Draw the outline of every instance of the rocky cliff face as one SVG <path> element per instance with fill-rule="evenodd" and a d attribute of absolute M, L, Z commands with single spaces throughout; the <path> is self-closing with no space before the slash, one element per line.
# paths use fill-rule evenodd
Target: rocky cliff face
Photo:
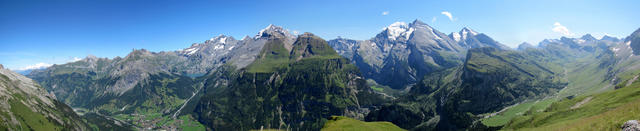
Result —
<path fill-rule="evenodd" d="M 32 72 L 28 76 L 40 83 L 46 89 L 56 95 L 58 100 L 74 107 L 85 108 L 93 112 L 99 112 L 105 115 L 122 115 L 127 116 L 138 115 L 145 116 L 161 114 L 161 116 L 175 116 L 180 114 L 181 110 L 202 87 L 203 83 L 195 78 L 211 72 L 224 65 L 230 65 L 240 68 L 244 68 L 258 58 L 261 51 L 270 37 L 280 37 L 283 42 L 283 48 L 291 51 L 295 37 L 281 27 L 271 25 L 260 31 L 254 38 L 246 37 L 241 40 L 237 40 L 232 37 L 221 35 L 207 40 L 203 43 L 196 43 L 182 50 L 164 52 L 151 52 L 144 49 L 134 50 L 123 58 L 117 57 L 112 59 L 90 56 L 79 61 L 53 66 L 46 69 Z M 163 125 L 153 124 L 145 124 L 144 127 L 156 128 Z M 156 117 L 150 119 L 166 119 L 163 117 Z"/>
<path fill-rule="evenodd" d="M 327 116 L 334 115 L 347 115 L 362 119 L 368 107 L 383 102 L 382 97 L 374 93 L 359 76 L 358 69 L 336 53 L 326 41 L 310 33 L 294 36 L 281 27 L 270 25 L 253 37 L 248 37 L 238 40 L 222 35 L 182 50 L 167 52 L 152 52 L 142 49 L 133 51 L 124 58 L 98 58 L 91 56 L 76 62 L 53 66 L 44 70 L 33 72 L 29 75 L 58 97 L 58 99 L 75 107 L 85 108 L 108 116 L 129 117 L 149 117 L 153 121 L 160 121 L 182 115 L 189 115 L 195 108 L 203 114 L 193 114 L 199 120 L 216 129 L 257 129 L 259 125 L 268 125 L 272 127 L 306 129 L 319 129 Z M 161 125 L 138 122 L 139 126 L 145 128 L 157 128 Z M 250 113 L 254 109 L 263 109 L 263 114 Z M 238 118 L 262 121 L 237 121 Z M 242 117 L 230 117 L 238 113 L 246 115 Z M 279 112 L 277 122 L 274 116 L 273 112 Z M 247 103 L 256 103 L 256 105 L 244 105 Z M 215 109 L 212 115 L 209 109 Z M 230 109 L 241 108 L 246 110 Z"/>
<path fill-rule="evenodd" d="M 253 38 L 246 37 L 241 40 L 237 40 L 232 37 L 221 35 L 207 40 L 203 43 L 196 43 L 182 50 L 166 52 L 151 52 L 144 49 L 134 50 L 124 58 L 117 57 L 113 59 L 101 58 L 90 56 L 82 60 L 70 63 L 59 65 L 55 65 L 46 69 L 32 72 L 28 76 L 39 82 L 47 89 L 59 96 L 58 98 L 68 104 L 75 106 L 85 106 L 92 102 L 93 97 L 110 96 L 120 96 L 140 86 L 148 85 L 151 80 L 150 76 L 188 76 L 193 77 L 202 76 L 209 72 L 225 64 L 231 64 L 240 68 L 245 67 L 255 59 L 267 40 L 268 36 L 280 36 L 284 38 L 285 48 L 291 49 L 295 37 L 281 27 L 271 25 L 262 30 Z"/>
<path fill-rule="evenodd" d="M 411 23 L 397 22 L 386 28 L 372 39 L 360 41 L 341 38 L 329 41 L 329 45 L 336 49 L 339 54 L 349 59 L 360 68 L 365 78 L 374 80 L 378 83 L 389 86 L 396 89 L 402 89 L 419 81 L 424 75 L 434 71 L 454 67 L 463 63 L 466 50 L 471 48 L 488 47 L 493 47 L 501 49 L 507 49 L 509 48 L 492 39 L 484 34 L 465 28 L 458 33 L 454 33 L 447 35 L 439 31 L 420 21 L 417 20 Z"/>
<path fill-rule="evenodd" d="M 633 54 L 636 55 L 640 55 L 640 29 L 638 29 L 630 35 L 630 36 L 626 38 L 625 42 L 627 42 L 629 46 L 633 49 Z"/>
<path fill-rule="evenodd" d="M 506 106 L 528 99 L 552 95 L 567 84 L 561 80 L 561 74 L 556 73 L 562 70 L 546 63 L 539 63 L 538 58 L 521 52 L 502 50 L 491 47 L 470 49 L 463 65 L 453 68 L 432 73 L 425 77 L 422 81 L 412 88 L 408 95 L 398 100 L 397 104 L 388 105 L 374 111 L 367 116 L 367 121 L 390 121 L 406 129 L 412 129 L 425 130 L 429 129 L 452 130 L 467 128 L 481 114 L 498 110 Z M 403 117 L 388 116 L 392 114 L 398 114 Z"/>
<path fill-rule="evenodd" d="M 0 64 L 0 129 L 17 130 L 89 130 L 88 125 L 68 106 L 55 100 L 55 95 L 47 93 L 47 91 L 32 80 L 15 72 L 5 69 Z"/>
<path fill-rule="evenodd" d="M 275 36 L 270 37 L 256 60 L 245 68 L 237 69 L 230 67 L 225 70 L 218 70 L 207 77 L 207 85 L 194 114 L 198 116 L 199 121 L 217 130 L 246 130 L 263 128 L 278 129 L 307 130 L 316 130 L 321 128 L 328 117 L 335 115 L 343 115 L 361 119 L 366 114 L 367 108 L 383 101 L 382 97 L 376 94 L 369 88 L 365 86 L 365 81 L 358 76 L 359 72 L 356 67 L 350 64 L 348 60 L 341 57 L 322 39 L 310 33 L 306 33 L 297 37 L 291 48 L 287 48 L 283 37 Z"/>

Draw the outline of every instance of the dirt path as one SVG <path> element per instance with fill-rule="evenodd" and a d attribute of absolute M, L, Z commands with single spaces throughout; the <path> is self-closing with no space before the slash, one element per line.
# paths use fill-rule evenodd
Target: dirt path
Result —
<path fill-rule="evenodd" d="M 588 97 L 572 106 L 570 109 L 575 109 L 580 107 L 584 104 L 588 102 L 592 99 L 592 96 Z"/>
<path fill-rule="evenodd" d="M 201 82 L 200 88 L 198 88 L 198 90 L 192 94 L 192 96 L 186 100 L 180 108 L 174 113 L 172 117 L 175 119 L 177 118 L 177 114 L 178 116 L 181 111 L 188 103 L 194 96 L 196 96 L 199 91 L 203 88 L 203 84 Z"/>

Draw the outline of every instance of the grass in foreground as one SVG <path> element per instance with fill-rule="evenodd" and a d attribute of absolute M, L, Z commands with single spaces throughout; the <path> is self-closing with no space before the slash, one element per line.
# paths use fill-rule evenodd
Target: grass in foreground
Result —
<path fill-rule="evenodd" d="M 537 102 L 533 101 L 527 101 L 529 102 L 522 103 L 514 106 L 501 113 L 498 114 L 492 117 L 486 118 L 488 119 L 483 119 L 482 122 L 484 125 L 492 127 L 505 125 L 506 124 L 513 118 L 524 113 L 532 107 Z"/>
<path fill-rule="evenodd" d="M 322 131 L 403 131 L 405 130 L 389 122 L 365 122 L 346 117 L 342 116 L 333 116 L 329 118 L 329 119 L 322 129 Z"/>
<path fill-rule="evenodd" d="M 615 90 L 598 94 L 587 96 L 583 96 L 572 99 L 566 99 L 554 103 L 544 112 L 539 112 L 516 118 L 503 129 L 508 130 L 620 130 L 620 127 L 625 121 L 635 119 L 640 119 L 640 83 L 636 82 L 630 86 Z M 592 97 L 592 99 L 578 108 L 572 109 L 570 108 L 588 97 Z"/>
<path fill-rule="evenodd" d="M 496 115 L 492 117 L 486 118 L 480 121 L 484 124 L 484 125 L 492 127 L 502 126 L 506 124 L 514 118 L 518 117 L 519 116 L 533 113 L 537 112 L 541 112 L 548 107 L 554 102 L 558 100 L 554 98 L 547 98 L 542 100 L 536 101 L 531 101 L 519 104 L 512 107 L 508 109 L 503 112 Z"/>

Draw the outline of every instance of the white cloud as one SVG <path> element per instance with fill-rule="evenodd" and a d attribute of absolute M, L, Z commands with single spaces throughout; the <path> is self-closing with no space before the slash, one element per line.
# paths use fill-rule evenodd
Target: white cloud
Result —
<path fill-rule="evenodd" d="M 381 15 L 383 15 L 384 16 L 389 14 L 389 11 L 383 11 Z"/>
<path fill-rule="evenodd" d="M 447 11 L 444 11 L 440 13 L 446 16 L 452 21 L 454 21 L 454 19 L 451 13 Z"/>
<path fill-rule="evenodd" d="M 17 69 L 20 70 L 24 70 L 35 69 L 39 69 L 46 68 L 52 66 L 52 64 L 44 63 L 40 62 L 42 63 L 36 63 L 38 64 L 31 65 Z"/>
<path fill-rule="evenodd" d="M 568 28 L 562 25 L 558 22 L 556 22 L 555 21 L 554 26 L 552 30 L 554 32 L 562 34 L 564 36 L 571 36 L 575 35 L 575 34 L 571 32 Z"/>
<path fill-rule="evenodd" d="M 69 62 L 75 62 L 83 59 L 78 57 L 74 57 L 70 59 Z"/>
<path fill-rule="evenodd" d="M 431 21 L 433 24 L 437 19 L 437 17 L 434 16 Z"/>

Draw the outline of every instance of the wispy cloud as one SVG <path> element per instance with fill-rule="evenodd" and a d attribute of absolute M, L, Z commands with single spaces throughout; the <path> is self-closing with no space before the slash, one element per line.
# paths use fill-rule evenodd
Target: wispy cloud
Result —
<path fill-rule="evenodd" d="M 447 11 L 444 11 L 440 13 L 446 16 L 452 21 L 454 21 L 454 19 L 451 13 Z"/>
<path fill-rule="evenodd" d="M 78 57 L 74 57 L 70 59 L 69 62 L 75 62 L 83 59 Z"/>
<path fill-rule="evenodd" d="M 434 16 L 433 18 L 432 16 L 431 22 L 434 23 L 437 19 L 438 18 Z"/>
<path fill-rule="evenodd" d="M 383 11 L 381 15 L 385 16 L 389 14 L 389 11 Z"/>
<path fill-rule="evenodd" d="M 52 66 L 52 64 L 44 63 L 40 62 L 42 63 L 36 63 L 38 64 L 31 65 L 17 69 L 19 70 L 23 70 L 36 69 L 40 69 Z"/>
<path fill-rule="evenodd" d="M 562 25 L 558 22 L 556 22 L 553 24 L 554 26 L 552 29 L 553 32 L 559 33 L 563 35 L 564 36 L 574 36 L 575 34 L 571 32 L 568 28 Z"/>

